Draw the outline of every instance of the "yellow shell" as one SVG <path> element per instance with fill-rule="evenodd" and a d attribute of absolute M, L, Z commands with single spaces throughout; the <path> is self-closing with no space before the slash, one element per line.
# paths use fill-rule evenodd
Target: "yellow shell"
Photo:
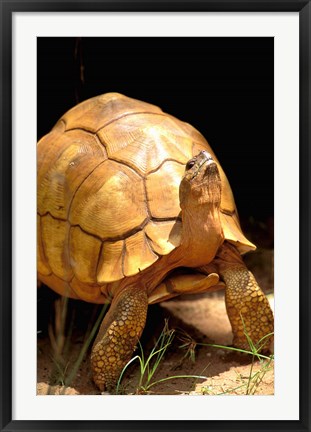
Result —
<path fill-rule="evenodd" d="M 38 188 L 37 192 L 38 212 L 38 278 L 61 294 L 98 303 L 108 301 L 105 288 L 108 284 L 139 273 L 153 264 L 162 256 L 171 253 L 180 243 L 181 223 L 179 200 L 179 186 L 186 162 L 201 150 L 206 149 L 212 154 L 218 164 L 222 181 L 221 218 L 225 238 L 234 243 L 242 254 L 256 247 L 244 237 L 241 230 L 230 185 L 212 150 L 202 135 L 191 126 L 165 113 L 158 107 L 115 93 L 109 93 L 88 100 L 78 105 L 66 113 L 49 133 L 38 142 L 37 152 L 38 162 Z"/>

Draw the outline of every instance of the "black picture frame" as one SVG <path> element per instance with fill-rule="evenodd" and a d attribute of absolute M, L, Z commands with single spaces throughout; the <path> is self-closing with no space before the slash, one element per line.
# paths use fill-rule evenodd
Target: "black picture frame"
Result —
<path fill-rule="evenodd" d="M 193 430 L 225 431 L 234 430 L 289 430 L 306 431 L 310 430 L 310 312 L 310 223 L 310 121 L 310 22 L 311 12 L 310 1 L 294 0 L 270 0 L 269 2 L 257 0 L 172 1 L 87 1 L 19 1 L 1 0 L 1 121 L 0 125 L 1 135 L 0 155 L 1 167 L 1 234 L 0 265 L 1 285 L 0 296 L 1 318 L 1 365 L 0 370 L 1 386 L 0 390 L 1 412 L 1 430 L 5 431 L 26 430 L 31 431 L 94 430 L 147 430 L 154 431 L 176 430 L 180 431 Z M 177 11 L 181 12 L 202 11 L 233 12 L 299 12 L 300 50 L 300 153 L 299 157 L 300 183 L 300 237 L 299 313 L 300 369 L 299 373 L 300 403 L 300 418 L 296 421 L 185 421 L 18 421 L 12 420 L 12 318 L 12 230 L 12 64 L 12 17 L 14 12 L 66 12 L 104 11 L 125 12 L 129 11 L 162 12 Z"/>

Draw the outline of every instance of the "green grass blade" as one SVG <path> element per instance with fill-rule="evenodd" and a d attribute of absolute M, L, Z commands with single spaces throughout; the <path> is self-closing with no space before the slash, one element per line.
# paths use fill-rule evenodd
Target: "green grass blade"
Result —
<path fill-rule="evenodd" d="M 217 348 L 234 351 L 247 354 L 253 355 L 253 352 L 251 351 L 246 350 L 233 347 L 226 346 L 222 345 L 214 344 L 201 343 L 197 343 L 197 345 L 211 346 L 212 347 Z M 270 357 L 262 354 L 258 354 L 259 357 L 266 359 L 270 359 Z"/>
<path fill-rule="evenodd" d="M 147 381 L 145 385 L 145 386 L 148 385 L 160 363 L 166 350 L 170 344 L 169 343 L 164 346 L 151 354 L 149 356 L 146 362 L 145 367 L 145 371 L 148 366 L 148 368 Z M 149 368 L 150 363 L 152 359 L 155 356 L 157 356 L 155 362 L 151 368 Z"/>
<path fill-rule="evenodd" d="M 142 360 L 140 357 L 140 356 L 137 355 L 131 359 L 123 368 L 118 380 L 116 387 L 116 394 L 119 394 L 119 389 L 121 382 L 122 379 L 125 372 L 129 365 L 135 361 L 136 359 L 140 359 L 139 360 L 141 364 Z"/>
<path fill-rule="evenodd" d="M 254 363 L 254 355 L 252 358 L 252 361 L 249 375 L 247 385 L 246 392 L 247 396 L 249 394 L 249 390 L 251 382 L 252 378 L 253 379 L 252 375 Z"/>
<path fill-rule="evenodd" d="M 161 342 L 160 347 L 161 347 L 158 351 L 154 352 L 152 356 L 157 355 L 154 365 L 152 369 L 152 370 L 154 374 L 155 368 L 156 370 L 163 357 L 165 353 L 165 352 L 169 346 L 170 345 L 171 345 L 173 338 L 173 332 L 171 332 L 168 337 L 167 340 L 166 344 L 163 346 L 163 344 L 165 341 Z"/>

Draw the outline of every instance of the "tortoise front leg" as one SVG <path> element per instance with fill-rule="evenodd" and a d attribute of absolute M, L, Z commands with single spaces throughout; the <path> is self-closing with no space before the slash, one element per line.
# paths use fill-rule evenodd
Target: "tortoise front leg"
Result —
<path fill-rule="evenodd" d="M 239 253 L 232 244 L 225 243 L 217 254 L 216 262 L 219 267 L 219 272 L 226 285 L 225 296 L 227 312 L 232 327 L 233 335 L 233 345 L 238 348 L 250 350 L 250 347 L 245 334 L 246 332 L 255 345 L 265 336 L 274 331 L 274 320 L 272 311 L 269 303 L 265 295 L 259 286 L 254 276 L 246 267 Z M 263 342 L 264 346 L 263 350 L 269 350 L 274 337 L 268 337 Z"/>
<path fill-rule="evenodd" d="M 130 359 L 144 328 L 146 320 L 148 304 L 148 299 L 146 291 L 142 287 L 133 286 L 125 288 L 119 292 L 113 300 L 109 310 L 102 323 L 92 349 L 91 358 L 91 363 L 94 381 L 101 391 L 106 390 L 110 391 L 114 388 L 122 370 L 126 364 Z"/>

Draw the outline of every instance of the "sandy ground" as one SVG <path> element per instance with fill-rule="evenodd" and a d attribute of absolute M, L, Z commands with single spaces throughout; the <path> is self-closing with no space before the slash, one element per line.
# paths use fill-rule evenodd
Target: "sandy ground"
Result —
<path fill-rule="evenodd" d="M 231 327 L 226 313 L 223 292 L 180 297 L 173 300 L 149 307 L 147 322 L 141 341 L 145 354 L 151 351 L 162 330 L 166 319 L 170 329 L 174 329 L 174 337 L 155 373 L 149 384 L 174 376 L 185 375 L 203 376 L 207 378 L 176 378 L 163 381 L 146 389 L 147 385 L 143 382 L 145 390 L 139 385 L 140 375 L 138 360 L 131 364 L 125 373 L 119 391 L 124 394 L 165 394 L 172 395 L 189 394 L 212 395 L 223 394 L 232 395 L 241 394 L 272 395 L 274 391 L 274 380 L 273 361 L 258 361 L 249 356 L 224 349 L 212 347 L 204 344 L 230 345 L 232 338 Z M 73 367 L 80 354 L 86 337 L 99 312 L 99 307 L 76 301 L 68 301 L 65 332 L 66 336 L 54 339 L 53 335 L 62 333 L 55 309 L 59 311 L 59 297 L 43 286 L 38 293 L 38 333 L 37 394 L 101 394 L 92 381 L 88 351 L 71 381 L 70 375 Z M 255 275 L 263 290 L 268 294 L 269 299 L 273 304 L 273 250 L 260 248 L 257 252 L 247 255 L 246 262 Z M 69 386 L 62 385 L 69 380 Z"/>

